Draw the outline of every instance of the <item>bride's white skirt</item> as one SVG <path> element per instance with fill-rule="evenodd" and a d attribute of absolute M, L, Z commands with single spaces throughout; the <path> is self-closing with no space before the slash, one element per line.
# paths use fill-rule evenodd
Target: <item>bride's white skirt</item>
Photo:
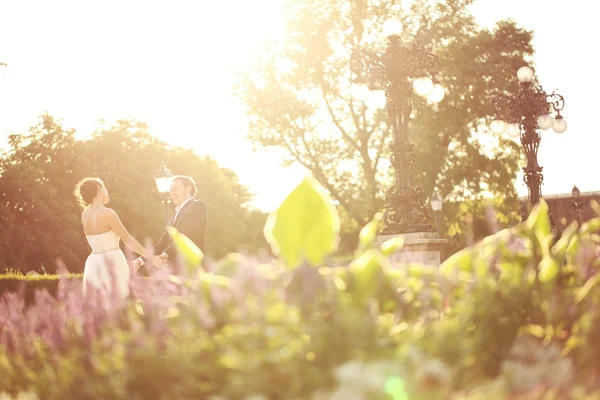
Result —
<path fill-rule="evenodd" d="M 125 257 L 121 249 L 100 253 L 91 253 L 86 260 L 83 278 L 83 289 L 84 295 L 89 291 L 90 285 L 106 294 L 112 294 L 113 286 L 120 297 L 126 297 L 129 293 L 130 271 Z"/>

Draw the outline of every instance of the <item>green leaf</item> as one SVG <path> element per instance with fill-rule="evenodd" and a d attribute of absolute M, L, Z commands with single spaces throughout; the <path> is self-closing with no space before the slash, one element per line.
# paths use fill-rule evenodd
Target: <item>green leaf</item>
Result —
<path fill-rule="evenodd" d="M 239 273 L 240 269 L 247 264 L 245 257 L 241 254 L 237 253 L 230 253 L 227 255 L 217 263 L 213 270 L 215 274 L 231 278 L 235 278 Z"/>
<path fill-rule="evenodd" d="M 392 398 L 392 400 L 409 400 L 409 396 L 406 390 L 404 381 L 400 378 L 395 376 L 388 379 L 385 383 L 384 389 L 386 394 L 389 394 Z"/>
<path fill-rule="evenodd" d="M 600 217 L 597 217 L 583 223 L 581 227 L 581 233 L 584 234 L 592 233 L 597 232 L 600 230 Z"/>
<path fill-rule="evenodd" d="M 231 288 L 233 281 L 232 279 L 224 276 L 218 275 L 213 274 L 202 271 L 198 271 L 198 280 L 202 283 L 209 287 Z"/>
<path fill-rule="evenodd" d="M 569 243 L 567 247 L 566 254 L 566 259 L 568 264 L 572 264 L 575 265 L 576 263 L 576 256 L 581 246 L 581 242 L 580 237 L 576 235 L 573 238 Z"/>
<path fill-rule="evenodd" d="M 186 236 L 173 227 L 168 227 L 168 232 L 172 239 L 179 253 L 182 254 L 185 261 L 186 268 L 189 272 L 193 272 L 199 268 L 203 260 L 204 255 L 200 249 Z"/>
<path fill-rule="evenodd" d="M 473 254 L 472 267 L 475 273 L 478 278 L 482 278 L 487 275 L 495 258 L 496 258 L 498 253 L 500 249 L 498 241 L 486 240 L 488 241 L 482 241 L 480 245 L 474 247 L 475 251 Z M 490 237 L 489 239 L 494 237 Z"/>
<path fill-rule="evenodd" d="M 349 268 L 352 273 L 356 287 L 357 298 L 361 301 L 365 300 L 377 293 L 380 285 L 379 284 L 384 275 L 384 268 L 389 268 L 390 264 L 389 259 L 379 252 L 373 249 L 368 250 L 350 264 Z"/>
<path fill-rule="evenodd" d="M 402 249 L 402 248 L 404 244 L 404 237 L 400 236 L 398 236 L 384 242 L 381 246 L 381 250 L 384 255 L 389 256 Z"/>
<path fill-rule="evenodd" d="M 547 236 L 543 236 L 542 232 L 538 230 L 536 230 L 534 235 L 538 245 L 542 252 L 542 256 L 545 257 L 549 257 L 550 255 L 550 250 L 549 246 L 550 244 L 549 237 Z"/>
<path fill-rule="evenodd" d="M 542 283 L 549 282 L 556 278 L 558 274 L 559 270 L 559 266 L 557 262 L 553 259 L 549 257 L 545 257 L 540 263 L 539 279 Z"/>
<path fill-rule="evenodd" d="M 591 290 L 597 285 L 600 280 L 600 274 L 595 274 L 592 278 L 588 279 L 584 286 L 579 289 L 575 297 L 575 303 L 579 303 L 586 297 L 587 297 Z"/>
<path fill-rule="evenodd" d="M 466 248 L 456 253 L 449 257 L 446 261 L 441 264 L 440 269 L 441 273 L 447 276 L 457 271 L 472 271 L 473 258 L 473 254 L 474 250 L 471 248 Z"/>
<path fill-rule="evenodd" d="M 369 248 L 372 247 L 376 240 L 377 235 L 380 223 L 382 219 L 382 213 L 377 213 L 372 220 L 365 225 L 361 230 L 359 236 L 359 251 L 364 251 Z"/>
<path fill-rule="evenodd" d="M 553 247 L 551 252 L 553 256 L 559 260 L 561 260 L 565 257 L 568 248 L 571 241 L 575 236 L 578 230 L 577 223 L 573 221 L 563 232 L 560 238 L 557 242 Z M 573 239 L 577 241 L 577 238 Z"/>
<path fill-rule="evenodd" d="M 541 338 L 544 336 L 545 332 L 544 327 L 540 325 L 530 324 L 523 328 L 524 332 L 528 333 L 533 336 L 537 338 Z"/>
<path fill-rule="evenodd" d="M 269 216 L 264 231 L 265 237 L 275 254 L 279 254 L 285 261 L 288 267 L 295 268 L 306 260 L 314 266 L 321 264 L 324 258 L 336 250 L 339 237 L 340 222 L 338 214 L 330 198 L 322 187 L 313 179 L 306 179 L 295 188 L 276 211 Z"/>
<path fill-rule="evenodd" d="M 539 204 L 536 205 L 531 212 L 527 220 L 526 225 L 531 230 L 536 233 L 541 234 L 542 237 L 546 237 L 551 234 L 551 228 L 548 211 L 548 205 L 542 198 Z"/>

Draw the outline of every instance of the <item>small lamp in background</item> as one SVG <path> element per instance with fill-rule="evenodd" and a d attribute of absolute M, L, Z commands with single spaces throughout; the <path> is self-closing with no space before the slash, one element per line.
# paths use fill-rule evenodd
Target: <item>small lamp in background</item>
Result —
<path fill-rule="evenodd" d="M 581 191 L 577 188 L 576 184 L 572 190 L 573 203 L 572 204 L 576 212 L 576 216 L 577 220 L 579 226 L 581 226 L 581 215 L 582 205 L 580 197 Z"/>
<path fill-rule="evenodd" d="M 441 226 L 440 217 L 443 203 L 443 199 L 437 190 L 436 189 L 432 195 L 430 202 L 432 209 L 434 212 L 436 216 L 436 224 L 438 236 L 441 236 Z"/>
<path fill-rule="evenodd" d="M 163 202 L 165 206 L 165 215 L 166 223 L 168 223 L 169 218 L 169 214 L 168 205 L 171 185 L 173 181 L 173 175 L 163 162 L 160 168 L 157 172 L 155 178 L 155 182 L 159 193 L 163 198 Z"/>

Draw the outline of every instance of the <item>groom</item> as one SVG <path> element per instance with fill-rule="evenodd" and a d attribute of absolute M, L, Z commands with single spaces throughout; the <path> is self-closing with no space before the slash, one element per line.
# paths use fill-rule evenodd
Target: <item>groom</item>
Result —
<path fill-rule="evenodd" d="M 197 191 L 195 182 L 191 177 L 178 175 L 174 177 L 171 186 L 171 199 L 175 205 L 175 215 L 167 222 L 167 227 L 171 226 L 175 227 L 178 231 L 186 236 L 204 253 L 205 236 L 207 224 L 207 210 L 205 205 L 202 201 L 193 199 Z M 178 256 L 176 247 L 166 229 L 161 238 L 154 247 L 154 253 L 159 254 L 166 264 L 167 259 L 174 262 L 177 261 Z M 135 268 L 138 268 L 146 263 L 141 257 L 134 261 Z"/>

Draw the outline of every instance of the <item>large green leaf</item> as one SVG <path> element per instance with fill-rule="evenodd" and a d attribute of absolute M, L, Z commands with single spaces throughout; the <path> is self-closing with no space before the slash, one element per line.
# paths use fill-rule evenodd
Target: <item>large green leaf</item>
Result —
<path fill-rule="evenodd" d="M 340 222 L 338 214 L 328 194 L 315 180 L 306 178 L 301 184 L 297 186 L 276 211 L 269 216 L 264 230 L 265 236 L 274 253 L 281 255 L 289 267 L 294 268 L 306 261 L 315 266 L 321 264 L 324 258 L 337 249 L 339 237 Z"/>
<path fill-rule="evenodd" d="M 551 234 L 551 228 L 549 216 L 548 211 L 548 205 L 542 198 L 539 204 L 536 205 L 531 212 L 527 220 L 526 225 L 531 230 L 544 238 Z"/>
<path fill-rule="evenodd" d="M 199 268 L 204 257 L 202 252 L 188 237 L 178 231 L 173 227 L 169 227 L 168 232 L 172 239 L 179 253 L 182 254 L 184 259 L 186 268 L 188 272 L 193 272 Z"/>

